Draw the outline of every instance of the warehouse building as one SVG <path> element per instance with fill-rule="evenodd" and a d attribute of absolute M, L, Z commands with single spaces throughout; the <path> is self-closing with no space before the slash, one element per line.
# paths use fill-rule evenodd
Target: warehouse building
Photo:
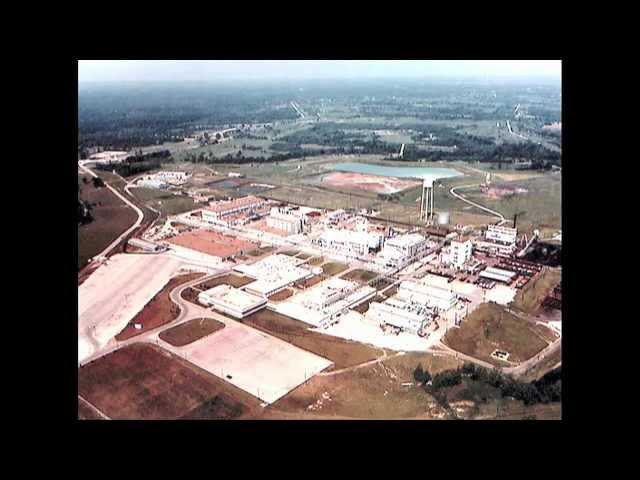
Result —
<path fill-rule="evenodd" d="M 139 248 L 145 251 L 150 252 L 159 252 L 167 249 L 166 247 L 143 239 L 137 238 L 132 238 L 128 240 L 128 244 L 134 247 Z"/>
<path fill-rule="evenodd" d="M 419 303 L 417 303 L 407 298 L 396 295 L 380 303 L 372 301 L 365 315 L 366 319 L 372 321 L 381 326 L 390 326 L 402 331 L 410 333 L 417 334 L 422 330 L 426 329 L 433 319 L 434 315 L 433 310 Z"/>
<path fill-rule="evenodd" d="M 379 249 L 382 243 L 383 235 L 377 232 L 369 232 L 355 231 L 343 229 L 326 229 L 319 237 L 316 241 L 320 247 L 335 251 L 344 255 L 351 256 L 364 256 L 371 252 Z"/>
<path fill-rule="evenodd" d="M 480 273 L 480 277 L 503 282 L 507 284 L 510 284 L 516 275 L 516 273 L 511 271 L 497 268 L 493 267 L 488 267 Z"/>
<path fill-rule="evenodd" d="M 236 318 L 242 318 L 258 311 L 266 306 L 267 300 L 263 297 L 246 292 L 228 285 L 218 285 L 218 286 L 200 293 L 197 300 L 202 304 L 213 307 L 217 310 L 235 317 Z"/>
<path fill-rule="evenodd" d="M 104 151 L 90 155 L 89 160 L 94 161 L 99 164 L 120 163 L 129 157 L 129 153 L 125 151 Z"/>
<path fill-rule="evenodd" d="M 298 234 L 302 232 L 304 224 L 304 215 L 301 213 L 299 208 L 287 207 L 272 207 L 269 215 L 266 220 L 267 227 L 273 228 L 287 232 L 289 234 Z"/>
<path fill-rule="evenodd" d="M 142 178 L 137 181 L 136 184 L 137 187 L 149 188 L 160 189 L 165 189 L 169 187 L 168 183 L 161 179 L 151 175 Z"/>
<path fill-rule="evenodd" d="M 451 289 L 441 286 L 430 285 L 422 281 L 417 282 L 413 281 L 402 281 L 399 286 L 397 295 L 411 300 L 412 301 L 440 311 L 446 311 L 454 307 L 457 302 L 457 296 Z"/>

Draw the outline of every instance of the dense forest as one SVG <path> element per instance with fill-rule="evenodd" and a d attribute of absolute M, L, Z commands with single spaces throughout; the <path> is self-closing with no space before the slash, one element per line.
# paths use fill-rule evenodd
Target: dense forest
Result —
<path fill-rule="evenodd" d="M 244 123 L 258 123 L 297 118 L 297 114 L 288 104 L 289 96 L 267 90 L 247 91 L 231 87 L 118 85 L 86 87 L 78 90 L 78 111 L 79 149 L 98 145 L 107 146 L 111 149 L 126 150 L 135 147 L 159 144 L 168 141 L 179 141 L 199 128 L 213 128 L 227 124 Z"/>

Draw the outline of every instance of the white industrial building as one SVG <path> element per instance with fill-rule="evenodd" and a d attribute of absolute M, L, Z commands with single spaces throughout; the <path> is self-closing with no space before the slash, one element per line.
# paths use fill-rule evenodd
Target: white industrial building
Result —
<path fill-rule="evenodd" d="M 357 282 L 347 280 L 337 277 L 332 277 L 279 304 L 273 308 L 278 312 L 314 326 L 325 328 L 334 323 L 342 314 L 347 313 L 348 309 L 375 296 L 376 292 L 375 288 L 361 285 Z"/>
<path fill-rule="evenodd" d="M 160 171 L 155 174 L 156 178 L 158 178 L 164 181 L 173 185 L 179 185 L 183 184 L 187 181 L 190 176 L 190 174 L 186 172 L 180 171 Z"/>
<path fill-rule="evenodd" d="M 513 228 L 494 225 L 490 225 L 485 233 L 484 240 L 474 240 L 474 246 L 477 250 L 501 256 L 511 256 L 516 249 L 517 229 Z"/>
<path fill-rule="evenodd" d="M 104 152 L 97 153 L 90 155 L 89 160 L 94 161 L 99 164 L 120 163 L 128 157 L 129 153 L 125 151 L 102 151 Z"/>
<path fill-rule="evenodd" d="M 384 267 L 395 268 L 402 268 L 412 262 L 419 259 L 428 254 L 430 243 L 426 238 L 419 234 L 415 233 L 396 236 L 386 240 L 382 249 L 376 259 L 376 263 Z"/>
<path fill-rule="evenodd" d="M 480 273 L 480 277 L 486 278 L 503 282 L 509 284 L 513 280 L 517 273 L 511 271 L 497 268 L 493 267 L 488 267 Z"/>
<path fill-rule="evenodd" d="M 517 235 L 517 229 L 515 228 L 501 226 L 495 225 L 489 225 L 485 234 L 486 240 L 500 242 L 506 244 L 515 244 Z"/>
<path fill-rule="evenodd" d="M 396 295 L 381 303 L 372 301 L 365 315 L 365 318 L 379 325 L 388 325 L 411 333 L 416 334 L 427 326 L 433 320 L 433 310 L 421 304 L 414 302 L 409 299 Z"/>
<path fill-rule="evenodd" d="M 168 188 L 169 184 L 163 180 L 152 175 L 148 175 L 141 178 L 136 182 L 136 186 L 139 187 L 147 188 L 164 189 Z"/>
<path fill-rule="evenodd" d="M 243 287 L 247 292 L 267 297 L 297 282 L 314 276 L 314 269 L 310 270 L 299 265 L 305 261 L 288 255 L 280 254 L 275 254 L 249 265 L 238 265 L 234 267 L 234 270 L 257 280 Z M 321 272 L 321 268 L 316 267 L 316 272 Z"/>
<path fill-rule="evenodd" d="M 454 291 L 446 287 L 431 285 L 422 281 L 402 281 L 399 286 L 397 295 L 402 297 L 409 298 L 413 301 L 420 304 L 437 309 L 440 311 L 446 311 L 454 307 L 457 302 L 457 297 Z"/>
<path fill-rule="evenodd" d="M 220 285 L 200 293 L 197 300 L 204 305 L 213 306 L 215 309 L 233 316 L 237 318 L 242 318 L 255 312 L 265 307 L 268 301 L 264 298 L 235 288 L 229 285 Z"/>
<path fill-rule="evenodd" d="M 450 264 L 459 269 L 472 258 L 473 245 L 469 238 L 460 238 L 451 241 L 449 248 L 449 252 L 446 263 Z"/>
<path fill-rule="evenodd" d="M 335 251 L 348 256 L 362 256 L 368 254 L 371 250 L 375 250 L 379 249 L 382 243 L 383 235 L 377 232 L 369 232 L 355 231 L 343 229 L 327 229 L 318 237 L 317 241 L 318 245 L 324 248 Z"/>
<path fill-rule="evenodd" d="M 266 222 L 268 227 L 273 228 L 287 232 L 289 234 L 297 234 L 302 232 L 304 224 L 304 217 L 299 208 L 285 207 L 273 207 L 270 211 L 270 215 L 267 217 Z"/>

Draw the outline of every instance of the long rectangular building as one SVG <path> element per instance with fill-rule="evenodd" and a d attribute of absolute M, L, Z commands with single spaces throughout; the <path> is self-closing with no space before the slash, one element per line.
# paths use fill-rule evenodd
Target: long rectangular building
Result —
<path fill-rule="evenodd" d="M 457 299 L 456 293 L 447 288 L 411 281 L 402 281 L 399 286 L 397 295 L 403 297 L 410 299 L 414 302 L 443 311 L 447 311 L 456 305 Z"/>
<path fill-rule="evenodd" d="M 203 220 L 212 223 L 217 223 L 221 221 L 226 217 L 236 214 L 248 212 L 252 210 L 257 209 L 265 205 L 266 201 L 262 199 L 252 196 L 248 196 L 230 200 L 211 202 L 208 207 L 202 210 L 202 216 Z"/>

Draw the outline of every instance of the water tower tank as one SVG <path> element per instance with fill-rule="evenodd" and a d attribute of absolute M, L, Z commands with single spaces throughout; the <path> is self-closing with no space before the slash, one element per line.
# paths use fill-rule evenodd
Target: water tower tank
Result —
<path fill-rule="evenodd" d="M 441 225 L 448 225 L 450 220 L 450 214 L 448 211 L 438 212 L 438 224 Z"/>

